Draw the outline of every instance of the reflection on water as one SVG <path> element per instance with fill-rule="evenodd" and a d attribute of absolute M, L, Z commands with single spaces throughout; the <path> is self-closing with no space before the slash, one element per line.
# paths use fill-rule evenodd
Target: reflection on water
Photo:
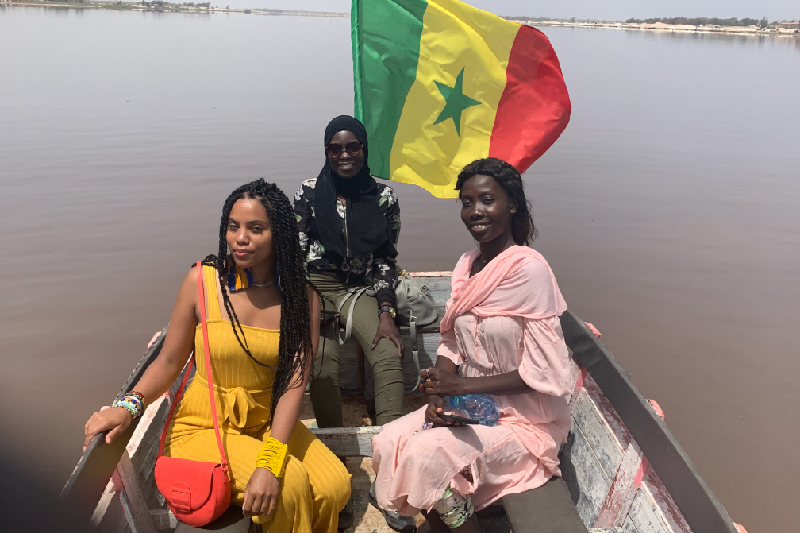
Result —
<path fill-rule="evenodd" d="M 59 485 L 80 455 L 81 426 L 92 410 L 109 401 L 143 352 L 147 339 L 167 321 L 177 285 L 191 263 L 214 249 L 222 200 L 237 185 L 263 175 L 291 194 L 301 180 L 317 174 L 323 162 L 322 132 L 330 117 L 353 110 L 348 19 L 331 19 L 0 8 L 0 49 L 15 52 L 0 54 L 0 221 L 3 225 L 0 330 L 4 367 L 0 377 L 0 420 L 19 460 Z M 552 265 L 571 310 L 598 326 L 606 343 L 632 373 L 639 389 L 665 407 L 667 422 L 730 513 L 752 533 L 784 530 L 796 520 L 785 503 L 800 497 L 794 478 L 800 473 L 800 460 L 790 447 L 769 444 L 800 441 L 794 408 L 800 399 L 793 377 L 800 371 L 800 359 L 790 337 L 800 318 L 800 182 L 797 178 L 800 117 L 795 94 L 800 82 L 797 39 L 542 27 L 557 49 L 573 101 L 573 120 L 561 139 L 525 176 L 540 236 L 536 245 Z M 459 220 L 457 202 L 434 199 L 418 188 L 397 184 L 402 209 L 401 264 L 409 270 L 449 269 L 472 244 Z"/>
<path fill-rule="evenodd" d="M 641 34 L 643 38 L 652 40 L 697 41 L 702 41 L 709 46 L 730 46 L 735 44 L 744 47 L 790 48 L 800 52 L 800 36 L 794 35 L 786 35 L 740 34 L 693 32 L 684 32 L 652 31 L 624 29 L 622 31 L 628 34 Z"/>

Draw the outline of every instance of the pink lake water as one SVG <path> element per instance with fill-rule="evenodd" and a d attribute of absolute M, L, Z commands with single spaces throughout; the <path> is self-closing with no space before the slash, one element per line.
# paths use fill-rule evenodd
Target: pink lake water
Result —
<path fill-rule="evenodd" d="M 348 19 L 170 14 L 3 8 L 0 13 L 0 237 L 0 355 L 0 441 L 6 457 L 49 486 L 61 487 L 81 454 L 82 424 L 96 408 L 110 402 L 141 355 L 150 336 L 167 322 L 178 284 L 193 261 L 215 250 L 220 208 L 229 191 L 261 175 L 291 194 L 302 180 L 316 175 L 323 162 L 322 132 L 330 117 L 353 111 Z M 664 407 L 667 423 L 734 520 L 756 533 L 794 530 L 800 459 L 791 443 L 800 442 L 798 417 L 800 352 L 794 336 L 800 324 L 800 132 L 800 40 L 543 27 L 559 56 L 573 102 L 573 118 L 563 137 L 524 176 L 540 236 L 534 245 L 550 261 L 571 311 L 600 328 L 605 343 L 632 374 L 638 389 Z M 403 221 L 399 262 L 408 270 L 449 270 L 472 243 L 460 222 L 456 201 L 435 199 L 421 189 L 397 183 Z"/>

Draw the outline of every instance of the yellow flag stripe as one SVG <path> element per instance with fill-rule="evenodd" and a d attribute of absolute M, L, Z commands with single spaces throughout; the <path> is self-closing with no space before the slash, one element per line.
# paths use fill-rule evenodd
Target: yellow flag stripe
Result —
<path fill-rule="evenodd" d="M 437 197 L 458 197 L 454 187 L 458 173 L 468 162 L 487 156 L 497 108 L 506 84 L 506 70 L 512 45 L 520 26 L 454 0 L 439 0 L 429 3 L 424 16 L 416 78 L 409 92 L 399 121 L 390 156 L 391 180 L 420 185 Z M 447 103 L 436 82 L 451 88 L 455 87 L 457 78 L 463 69 L 463 94 L 480 103 L 466 108 L 460 114 L 460 135 L 456 131 L 455 118 L 444 120 L 434 125 Z"/>

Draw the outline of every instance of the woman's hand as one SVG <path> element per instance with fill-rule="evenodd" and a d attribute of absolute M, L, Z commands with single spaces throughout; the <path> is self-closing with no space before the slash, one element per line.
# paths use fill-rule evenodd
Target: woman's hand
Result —
<path fill-rule="evenodd" d="M 385 312 L 379 314 L 379 325 L 374 339 L 371 348 L 374 349 L 381 338 L 387 338 L 393 342 L 398 348 L 398 355 L 401 360 L 403 359 L 404 351 L 404 345 L 400 336 L 399 331 L 396 326 L 394 320 L 389 313 Z"/>
<path fill-rule="evenodd" d="M 440 368 L 431 368 L 421 370 L 421 375 L 425 380 L 421 385 L 422 392 L 427 395 L 448 396 L 458 396 L 466 394 L 465 387 L 465 380 L 456 374 Z"/>
<path fill-rule="evenodd" d="M 132 421 L 132 417 L 129 411 L 121 407 L 103 407 L 99 412 L 95 412 L 86 423 L 84 430 L 85 434 L 84 447 L 88 446 L 94 436 L 107 430 L 111 430 L 106 436 L 105 440 L 107 444 L 112 442 L 116 437 L 126 430 Z"/>
<path fill-rule="evenodd" d="M 428 405 L 425 412 L 425 421 L 437 425 L 446 425 L 445 421 L 441 419 L 438 415 L 443 412 L 444 401 L 442 397 L 438 396 L 430 396 L 428 400 Z"/>
<path fill-rule="evenodd" d="M 433 396 L 429 396 L 428 405 L 425 412 L 425 421 L 431 423 L 435 426 L 461 426 L 461 422 L 455 422 L 451 420 L 445 420 L 440 417 L 444 410 L 446 404 L 441 396 L 431 395 Z"/>
<path fill-rule="evenodd" d="M 257 467 L 248 482 L 244 492 L 244 498 L 242 509 L 244 516 L 250 516 L 269 515 L 274 511 L 278 497 L 280 482 L 271 471 L 263 468 Z"/>

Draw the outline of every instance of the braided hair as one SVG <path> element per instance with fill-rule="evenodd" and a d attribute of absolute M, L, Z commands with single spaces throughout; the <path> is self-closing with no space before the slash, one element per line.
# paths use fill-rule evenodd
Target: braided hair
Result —
<path fill-rule="evenodd" d="M 257 199 L 264 206 L 270 221 L 277 260 L 277 284 L 280 294 L 281 310 L 278 365 L 272 386 L 271 413 L 273 417 L 278 401 L 288 389 L 298 385 L 303 375 L 303 370 L 313 357 L 310 329 L 309 308 L 307 294 L 307 274 L 305 257 L 300 248 L 296 218 L 291 203 L 284 193 L 274 184 L 259 179 L 235 189 L 225 201 L 221 218 L 218 254 L 205 257 L 204 264 L 213 265 L 217 272 L 225 309 L 231 319 L 232 328 L 237 340 L 244 351 L 254 362 L 262 366 L 269 366 L 257 360 L 250 351 L 244 332 L 229 297 L 226 280 L 228 272 L 228 248 L 226 236 L 232 207 L 239 199 Z"/>
<path fill-rule="evenodd" d="M 465 166 L 459 174 L 455 188 L 460 192 L 465 182 L 470 178 L 476 175 L 491 176 L 504 190 L 510 199 L 516 201 L 517 208 L 511 219 L 511 226 L 512 234 L 515 244 L 522 246 L 529 246 L 538 235 L 538 231 L 534 226 L 530 210 L 530 203 L 526 200 L 523 183 L 521 176 L 515 167 L 500 159 L 490 157 L 476 160 Z"/>

